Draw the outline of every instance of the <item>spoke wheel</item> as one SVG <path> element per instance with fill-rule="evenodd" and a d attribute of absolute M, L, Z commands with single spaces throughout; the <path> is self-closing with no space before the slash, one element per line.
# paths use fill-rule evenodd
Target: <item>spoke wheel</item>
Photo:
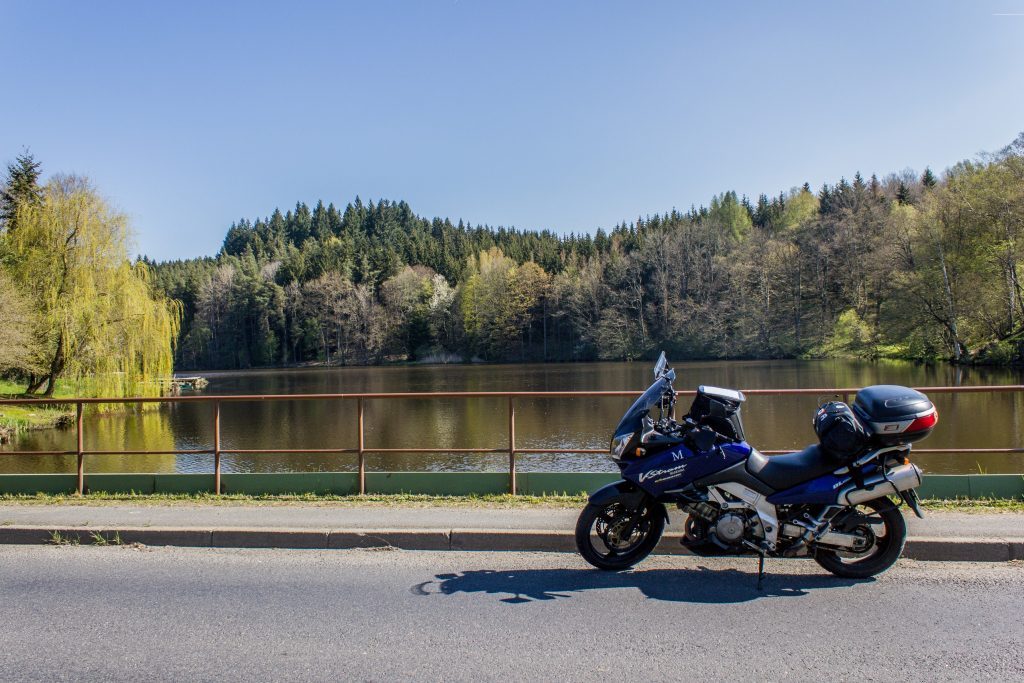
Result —
<path fill-rule="evenodd" d="M 883 572 L 892 566 L 902 553 L 906 538 L 906 525 L 900 510 L 886 498 L 880 498 L 856 506 L 853 510 L 862 516 L 860 523 L 842 532 L 853 534 L 861 539 L 859 547 L 848 550 L 841 550 L 817 547 L 814 556 L 818 564 L 837 576 L 848 578 L 866 578 Z"/>
<path fill-rule="evenodd" d="M 601 569 L 615 571 L 627 569 L 643 559 L 653 550 L 660 538 L 664 529 L 665 515 L 663 507 L 658 503 L 646 499 L 637 509 L 631 509 L 618 500 L 599 505 L 590 504 L 581 512 L 576 529 L 576 541 L 579 552 L 590 564 Z"/>

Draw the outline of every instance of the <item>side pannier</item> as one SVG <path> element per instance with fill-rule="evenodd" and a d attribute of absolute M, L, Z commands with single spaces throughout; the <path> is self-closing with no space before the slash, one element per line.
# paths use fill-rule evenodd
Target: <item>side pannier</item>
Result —
<path fill-rule="evenodd" d="M 813 423 L 821 445 L 827 454 L 838 461 L 843 462 L 851 461 L 867 449 L 870 442 L 870 435 L 855 413 L 846 403 L 837 401 L 823 404 L 816 412 Z"/>

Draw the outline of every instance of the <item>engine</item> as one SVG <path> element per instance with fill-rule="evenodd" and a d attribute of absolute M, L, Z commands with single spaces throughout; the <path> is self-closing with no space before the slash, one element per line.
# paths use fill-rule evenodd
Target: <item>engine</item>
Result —
<path fill-rule="evenodd" d="M 723 511 L 716 503 L 701 502 L 680 507 L 689 514 L 686 524 L 686 538 L 683 544 L 692 550 L 699 551 L 699 546 L 711 543 L 725 551 L 738 551 L 744 549 L 744 540 L 753 540 L 755 529 L 760 527 L 756 522 L 756 513 L 751 509 L 732 509 Z"/>
<path fill-rule="evenodd" d="M 747 525 L 745 517 L 736 513 L 727 513 L 718 517 L 711 529 L 711 533 L 714 538 L 729 545 L 733 545 L 737 543 L 744 537 L 747 530 Z"/>

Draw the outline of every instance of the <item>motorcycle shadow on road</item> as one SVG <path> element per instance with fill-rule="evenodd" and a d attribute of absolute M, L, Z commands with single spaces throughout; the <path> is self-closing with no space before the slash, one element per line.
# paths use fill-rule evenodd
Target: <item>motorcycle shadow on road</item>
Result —
<path fill-rule="evenodd" d="M 500 601 L 509 604 L 519 604 L 570 597 L 582 591 L 621 588 L 637 588 L 649 599 L 677 602 L 712 604 L 740 603 L 768 597 L 802 597 L 817 589 L 835 589 L 874 581 L 841 579 L 835 576 L 797 573 L 769 573 L 766 577 L 762 589 L 758 591 L 756 574 L 743 572 L 736 569 L 715 569 L 699 566 L 692 569 L 657 569 L 612 573 L 589 569 L 476 570 L 453 574 L 438 574 L 434 580 L 415 585 L 409 590 L 416 595 L 452 595 L 458 593 L 478 593 L 505 595 Z"/>

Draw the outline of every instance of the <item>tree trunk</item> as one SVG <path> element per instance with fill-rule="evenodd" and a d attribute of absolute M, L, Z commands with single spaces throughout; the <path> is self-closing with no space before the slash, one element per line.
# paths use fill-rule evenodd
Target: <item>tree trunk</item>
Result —
<path fill-rule="evenodd" d="M 66 364 L 65 353 L 65 343 L 63 333 L 58 337 L 58 345 L 54 357 L 51 362 L 49 374 L 46 379 L 47 385 L 43 395 L 46 398 L 51 398 L 54 392 L 57 378 L 63 370 Z"/>
<path fill-rule="evenodd" d="M 46 377 L 37 377 L 34 373 L 29 376 L 28 383 L 25 394 L 32 394 L 38 392 L 41 387 L 45 383 Z"/>
<path fill-rule="evenodd" d="M 952 337 L 953 357 L 954 362 L 960 363 L 962 354 L 962 346 L 959 335 L 957 321 L 957 315 L 954 297 L 948 271 L 943 247 L 939 237 L 937 244 L 943 278 L 947 306 L 949 319 L 948 328 Z"/>
<path fill-rule="evenodd" d="M 543 361 L 548 361 L 547 336 L 547 298 L 545 297 L 543 301 L 542 318 L 543 353 Z"/>
<path fill-rule="evenodd" d="M 801 342 L 802 288 L 802 269 L 799 265 L 799 254 L 796 260 L 798 261 L 797 273 L 797 284 L 795 308 L 795 321 L 794 319 L 796 348 L 798 352 L 802 351 Z"/>

